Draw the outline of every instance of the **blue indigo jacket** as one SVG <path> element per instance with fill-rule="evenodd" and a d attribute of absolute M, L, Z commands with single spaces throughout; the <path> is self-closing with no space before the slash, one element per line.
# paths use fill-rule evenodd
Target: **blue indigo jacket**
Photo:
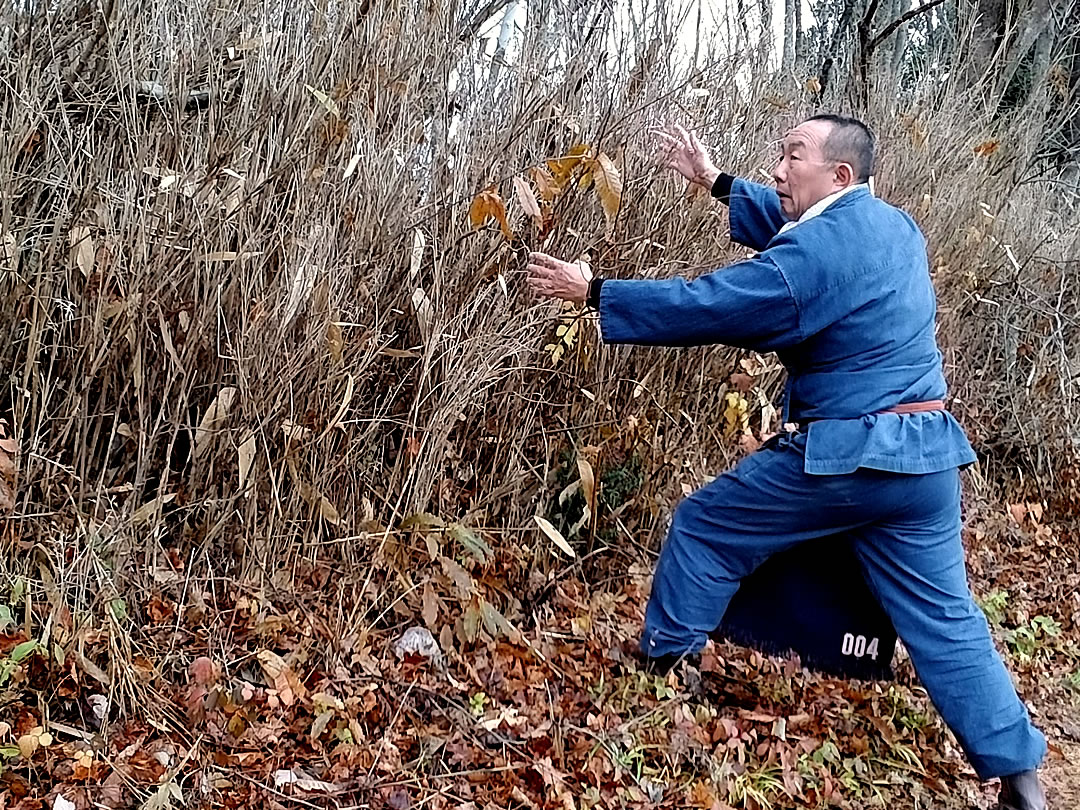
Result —
<path fill-rule="evenodd" d="M 935 331 L 936 298 L 929 274 L 925 239 L 909 215 L 860 188 L 840 197 L 819 215 L 781 233 L 785 221 L 776 191 L 763 185 L 735 179 L 729 194 L 731 238 L 759 252 L 756 256 L 691 280 L 605 280 L 599 291 L 600 326 L 604 342 L 644 345 L 687 346 L 719 343 L 776 354 L 788 371 L 783 420 L 806 425 L 805 471 L 812 474 L 846 474 L 862 467 L 901 473 L 930 473 L 973 463 L 977 459 L 961 427 L 947 411 L 899 415 L 879 413 L 900 404 L 946 398 L 946 386 Z"/>

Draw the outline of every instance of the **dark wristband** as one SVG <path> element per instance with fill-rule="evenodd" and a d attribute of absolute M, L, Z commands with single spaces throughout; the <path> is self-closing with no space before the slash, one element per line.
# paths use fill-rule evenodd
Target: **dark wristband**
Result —
<path fill-rule="evenodd" d="M 586 301 L 587 306 L 595 310 L 599 310 L 600 302 L 600 291 L 605 279 L 601 277 L 594 277 L 589 283 Z"/>
<path fill-rule="evenodd" d="M 712 196 L 725 204 L 729 204 L 731 191 L 734 180 L 734 176 L 726 173 L 720 173 L 714 182 L 711 191 Z"/>

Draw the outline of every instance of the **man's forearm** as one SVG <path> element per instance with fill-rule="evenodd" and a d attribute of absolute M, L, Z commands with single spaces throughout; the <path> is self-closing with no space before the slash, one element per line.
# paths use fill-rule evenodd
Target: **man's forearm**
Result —
<path fill-rule="evenodd" d="M 712 196 L 725 204 L 729 204 L 731 191 L 735 176 L 721 172 L 717 172 L 709 186 Z M 600 294 L 601 288 L 605 280 L 602 276 L 597 276 L 590 281 L 586 301 L 587 306 L 595 310 L 599 310 Z"/>

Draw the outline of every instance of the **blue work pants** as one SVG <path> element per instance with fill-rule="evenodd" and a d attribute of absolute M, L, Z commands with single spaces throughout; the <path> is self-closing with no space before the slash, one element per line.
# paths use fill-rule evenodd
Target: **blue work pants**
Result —
<path fill-rule="evenodd" d="M 840 534 L 850 536 L 868 584 L 890 618 L 936 708 L 956 736 L 980 778 L 1011 775 L 1037 766 L 1045 755 L 1046 741 L 1033 724 L 991 639 L 987 621 L 973 599 L 967 580 L 961 536 L 959 471 L 955 468 L 916 476 L 862 468 L 847 475 L 809 475 L 803 469 L 804 434 L 781 435 L 679 504 L 656 570 L 641 647 L 650 656 L 697 652 L 719 624 L 740 582 L 771 555 L 805 541 Z"/>

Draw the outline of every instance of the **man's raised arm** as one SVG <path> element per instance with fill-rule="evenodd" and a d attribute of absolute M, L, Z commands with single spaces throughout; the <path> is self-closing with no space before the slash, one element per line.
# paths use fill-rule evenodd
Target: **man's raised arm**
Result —
<path fill-rule="evenodd" d="M 689 181 L 708 188 L 712 196 L 729 205 L 731 234 L 733 240 L 755 250 L 763 250 L 771 239 L 777 234 L 786 220 L 782 213 L 779 198 L 774 190 L 766 186 L 740 179 L 720 171 L 713 162 L 706 148 L 695 134 L 676 124 L 672 129 L 653 131 L 659 142 L 657 161 L 676 171 Z"/>

